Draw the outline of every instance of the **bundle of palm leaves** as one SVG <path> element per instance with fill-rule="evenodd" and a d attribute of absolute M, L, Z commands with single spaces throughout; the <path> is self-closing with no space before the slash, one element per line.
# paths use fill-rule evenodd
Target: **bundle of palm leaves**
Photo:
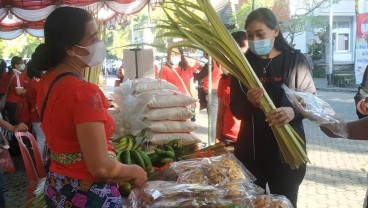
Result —
<path fill-rule="evenodd" d="M 208 0 L 196 0 L 196 4 L 185 0 L 164 0 L 162 6 L 168 19 L 160 21 L 156 28 L 164 30 L 162 37 L 176 38 L 182 40 L 171 44 L 168 48 L 169 52 L 172 48 L 179 47 L 188 47 L 202 50 L 206 52 L 225 68 L 245 86 L 249 89 L 257 87 L 264 89 L 256 74 L 234 40 L 229 32 L 219 18 L 214 9 Z M 309 161 L 306 153 L 303 147 L 304 142 L 292 127 L 288 124 L 281 127 L 272 126 L 271 127 L 281 151 L 284 161 L 294 169 L 299 167 Z M 265 90 L 264 95 L 260 103 L 261 108 L 265 114 L 274 109 L 275 106 Z"/>

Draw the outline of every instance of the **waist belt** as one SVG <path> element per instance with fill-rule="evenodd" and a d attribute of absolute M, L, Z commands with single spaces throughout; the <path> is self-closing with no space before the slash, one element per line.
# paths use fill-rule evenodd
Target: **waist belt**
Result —
<path fill-rule="evenodd" d="M 52 160 L 53 160 L 59 163 L 64 164 L 71 164 L 79 162 L 83 160 L 84 159 L 82 154 L 81 152 L 73 153 L 52 153 L 51 151 L 50 155 Z M 117 157 L 115 153 L 111 151 L 108 151 L 108 155 L 110 159 L 111 158 L 117 159 Z"/>

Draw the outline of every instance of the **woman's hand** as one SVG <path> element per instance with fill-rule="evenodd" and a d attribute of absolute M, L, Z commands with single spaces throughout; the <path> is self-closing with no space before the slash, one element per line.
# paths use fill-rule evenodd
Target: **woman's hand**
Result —
<path fill-rule="evenodd" d="M 145 170 L 139 166 L 137 165 L 129 165 L 131 169 L 131 173 L 133 176 L 133 177 L 129 183 L 131 183 L 134 187 L 138 187 L 145 183 L 147 180 L 147 174 Z"/>
<path fill-rule="evenodd" d="M 28 126 L 27 125 L 23 123 L 19 123 L 18 125 L 14 126 L 13 126 L 12 130 L 13 132 L 18 131 L 24 132 L 28 131 Z"/>
<path fill-rule="evenodd" d="M 263 97 L 264 94 L 263 89 L 259 88 L 252 88 L 247 91 L 247 98 L 250 103 L 252 103 L 253 106 L 258 107 L 260 106 L 260 101 Z"/>
<path fill-rule="evenodd" d="M 293 120 L 295 116 L 294 111 L 291 107 L 280 107 L 269 112 L 266 117 L 266 121 L 270 123 L 268 124 L 271 126 L 276 125 L 274 126 L 280 127 L 288 123 L 292 120 Z"/>

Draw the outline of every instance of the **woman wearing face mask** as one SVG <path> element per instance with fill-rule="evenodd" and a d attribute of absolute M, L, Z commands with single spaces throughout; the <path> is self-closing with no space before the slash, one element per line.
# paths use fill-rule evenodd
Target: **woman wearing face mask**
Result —
<path fill-rule="evenodd" d="M 9 80 L 7 81 L 11 82 L 6 86 L 9 86 L 7 94 L 7 98 L 4 111 L 5 111 L 5 116 L 7 120 L 8 120 L 10 124 L 15 125 L 22 121 L 18 121 L 16 114 L 17 109 L 17 105 L 21 100 L 21 99 L 25 97 L 27 91 L 24 86 L 25 82 L 24 83 L 24 78 L 21 74 L 25 67 L 23 60 L 19 57 L 18 56 L 14 56 L 11 61 L 11 65 L 9 68 L 8 74 Z"/>
<path fill-rule="evenodd" d="M 260 108 L 260 100 L 263 95 L 263 90 L 259 88 L 246 89 L 236 78 L 232 77 L 231 84 L 231 95 L 230 108 L 235 117 L 242 120 L 241 126 L 237 142 L 235 146 L 235 154 L 254 175 L 257 179 L 256 183 L 264 189 L 267 183 L 271 193 L 285 195 L 292 203 L 295 208 L 297 205 L 297 201 L 298 189 L 305 175 L 306 167 L 302 166 L 296 170 L 291 169 L 283 160 L 280 150 L 270 125 L 281 126 L 289 123 L 303 139 L 305 142 L 305 135 L 302 122 L 303 116 L 291 105 L 280 85 L 284 84 L 291 88 L 306 92 L 316 93 L 316 91 L 306 58 L 299 51 L 292 48 L 287 44 L 282 35 L 276 18 L 270 9 L 260 8 L 249 14 L 245 23 L 250 49 L 246 54 L 248 60 L 272 100 L 277 108 L 265 115 Z"/>
<path fill-rule="evenodd" d="M 39 83 L 36 102 L 45 136 L 50 149 L 51 164 L 44 188 L 45 199 L 48 207 L 122 207 L 122 199 L 118 189 L 118 182 L 128 182 L 135 186 L 141 186 L 147 179 L 147 174 L 142 168 L 136 165 L 126 165 L 119 162 L 115 157 L 115 153 L 110 140 L 115 128 L 115 123 L 107 110 L 109 106 L 107 100 L 99 87 L 84 80 L 83 76 L 85 68 L 94 66 L 99 64 L 104 60 L 106 51 L 104 43 L 98 38 L 99 33 L 97 25 L 92 16 L 86 11 L 82 9 L 69 7 L 60 7 L 52 12 L 46 20 L 44 28 L 45 42 L 38 46 L 32 57 L 32 63 L 35 68 L 46 72 Z"/>

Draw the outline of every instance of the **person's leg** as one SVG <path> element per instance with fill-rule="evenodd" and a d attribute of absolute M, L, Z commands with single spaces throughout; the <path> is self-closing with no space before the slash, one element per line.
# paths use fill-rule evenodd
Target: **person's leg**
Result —
<path fill-rule="evenodd" d="M 298 189 L 301 183 L 304 178 L 306 171 L 306 167 L 304 166 L 300 167 L 296 170 L 292 170 L 287 164 L 276 163 L 271 165 L 270 164 L 270 168 L 268 172 L 268 182 L 271 194 L 276 194 L 283 195 L 288 198 L 294 207 L 297 208 Z"/>
<path fill-rule="evenodd" d="M 43 161 L 45 164 L 44 157 L 43 159 L 45 145 L 46 139 L 43 131 L 41 127 L 41 122 L 33 122 L 32 125 L 33 131 L 35 132 L 37 143 L 38 148 Z"/>
<path fill-rule="evenodd" d="M 4 192 L 5 182 L 5 178 L 2 170 L 0 166 L 0 208 L 5 208 L 5 199 Z"/>
<path fill-rule="evenodd" d="M 4 109 L 6 116 L 7 121 L 11 124 L 13 125 L 17 125 L 18 123 L 17 119 L 16 118 L 16 114 L 17 104 L 15 103 L 6 102 L 5 108 Z"/>

